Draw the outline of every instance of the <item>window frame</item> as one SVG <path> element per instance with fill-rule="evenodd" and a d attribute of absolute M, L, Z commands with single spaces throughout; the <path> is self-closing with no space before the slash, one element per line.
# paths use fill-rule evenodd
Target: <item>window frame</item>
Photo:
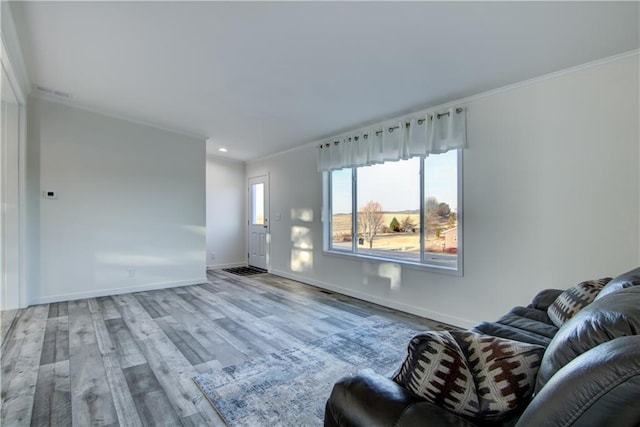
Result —
<path fill-rule="evenodd" d="M 331 172 L 324 171 L 322 175 L 323 183 L 323 205 L 325 214 L 323 224 L 323 252 L 328 255 L 384 263 L 395 263 L 408 268 L 450 275 L 463 276 L 464 240 L 463 177 L 463 149 L 456 149 L 457 153 L 457 227 L 458 231 L 457 244 L 457 266 L 454 268 L 432 264 L 425 261 L 425 226 L 424 222 L 425 206 L 425 186 L 424 182 L 425 170 L 425 156 L 419 156 L 420 160 L 420 221 L 419 227 L 420 231 L 420 261 L 411 261 L 395 258 L 361 253 L 357 251 L 357 216 L 358 212 L 357 205 L 357 167 L 351 167 L 351 230 L 352 236 L 350 249 L 333 247 L 332 234 L 332 187 Z"/>

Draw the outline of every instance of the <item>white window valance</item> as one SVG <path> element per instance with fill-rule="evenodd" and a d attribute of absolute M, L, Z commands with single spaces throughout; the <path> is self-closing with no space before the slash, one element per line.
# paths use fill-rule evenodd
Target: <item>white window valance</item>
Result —
<path fill-rule="evenodd" d="M 318 171 L 327 171 L 349 167 L 355 167 L 408 159 L 412 157 L 433 154 L 439 154 L 454 149 L 466 147 L 466 113 L 463 107 L 453 107 L 443 111 L 408 115 L 394 123 L 386 122 L 382 125 L 376 125 L 323 141 L 318 148 Z"/>

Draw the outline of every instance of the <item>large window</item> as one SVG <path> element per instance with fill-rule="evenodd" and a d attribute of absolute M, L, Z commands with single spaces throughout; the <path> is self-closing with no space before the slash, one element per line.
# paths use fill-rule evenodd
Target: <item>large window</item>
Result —
<path fill-rule="evenodd" d="M 325 229 L 325 246 L 330 252 L 383 259 L 461 273 L 461 245 L 462 239 L 460 178 L 461 174 L 461 151 L 453 150 L 447 153 L 355 168 L 346 168 L 329 172 L 327 179 L 328 188 L 327 195 L 330 219 Z"/>

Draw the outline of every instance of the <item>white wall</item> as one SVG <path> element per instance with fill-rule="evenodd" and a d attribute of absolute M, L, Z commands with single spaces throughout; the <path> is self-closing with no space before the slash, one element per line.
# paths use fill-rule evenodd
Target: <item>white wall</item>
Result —
<path fill-rule="evenodd" d="M 481 320 L 494 319 L 515 305 L 525 305 L 538 290 L 549 287 L 566 288 L 583 280 L 621 273 L 640 264 L 640 176 L 638 55 L 539 81 L 485 97 L 479 97 L 467 103 L 468 148 L 464 154 L 464 278 L 401 267 L 400 287 L 391 290 L 389 279 L 384 277 L 386 265 L 337 257 L 322 253 L 321 201 L 322 197 L 321 177 L 316 171 L 315 149 L 309 147 L 248 163 L 247 176 L 271 173 L 271 218 L 282 215 L 282 221 L 271 223 L 270 268 L 272 272 L 358 297 L 461 326 L 468 326 Z"/>
<path fill-rule="evenodd" d="M 227 159 L 216 155 L 216 149 L 212 143 L 207 143 L 206 166 L 206 222 L 207 264 L 208 268 L 221 268 L 246 265 L 247 260 L 246 253 L 246 193 L 245 166 L 244 162 Z"/>
<path fill-rule="evenodd" d="M 30 283 L 30 303 L 36 303 L 203 282 L 205 275 L 205 147 L 204 141 L 101 115 L 41 99 L 30 99 L 28 142 L 30 154 L 28 167 L 31 171 L 39 165 L 40 191 L 56 191 L 59 197 L 55 200 L 39 199 L 39 238 L 40 272 L 39 283 Z"/>

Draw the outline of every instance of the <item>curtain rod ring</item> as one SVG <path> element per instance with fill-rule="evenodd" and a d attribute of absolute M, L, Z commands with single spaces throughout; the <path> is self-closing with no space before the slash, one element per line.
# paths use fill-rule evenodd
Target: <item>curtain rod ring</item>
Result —
<path fill-rule="evenodd" d="M 418 125 L 422 125 L 425 121 L 425 119 L 418 119 L 417 121 Z"/>

